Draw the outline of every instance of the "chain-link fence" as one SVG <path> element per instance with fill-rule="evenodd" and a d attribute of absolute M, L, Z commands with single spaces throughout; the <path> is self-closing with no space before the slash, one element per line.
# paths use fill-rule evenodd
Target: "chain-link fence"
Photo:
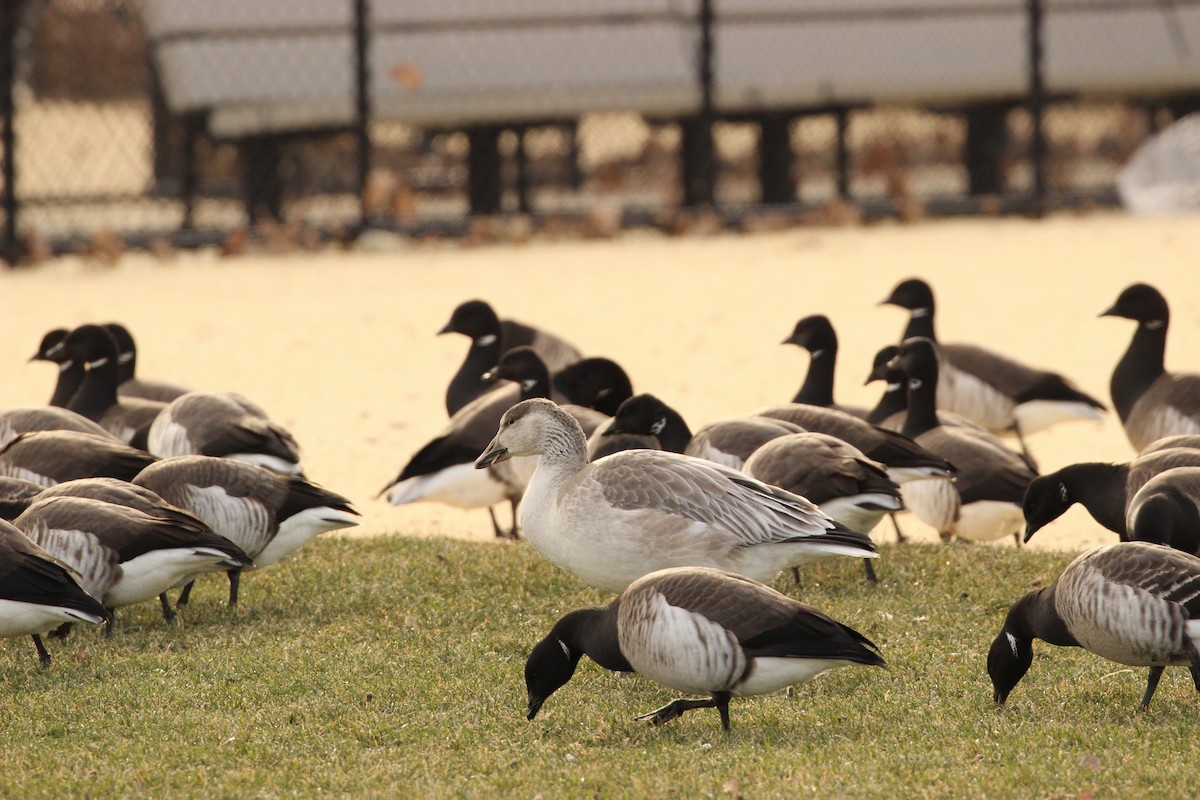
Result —
<path fill-rule="evenodd" d="M 864 216 L 1010 212 L 1116 202 L 1115 176 L 1137 146 L 1159 127 L 1200 106 L 1200 0 L 609 0 L 255 0 L 8 0 L 0 5 L 0 97 L 4 120 L 4 253 L 9 258 L 88 245 L 226 242 L 251 234 L 289 246 L 378 226 L 416 233 L 473 231 L 476 220 L 502 215 L 520 230 L 569 228 L 598 235 L 628 224 L 677 225 L 689 206 L 713 207 L 709 219 L 746 225 Z"/>

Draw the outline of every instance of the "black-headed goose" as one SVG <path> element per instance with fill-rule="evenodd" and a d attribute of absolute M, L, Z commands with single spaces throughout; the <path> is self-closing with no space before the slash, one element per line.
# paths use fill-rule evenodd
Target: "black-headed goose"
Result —
<path fill-rule="evenodd" d="M 82 362 L 69 359 L 61 345 L 70 332 L 67 328 L 56 328 L 47 332 L 42 338 L 36 351 L 28 360 L 32 361 L 44 361 L 55 364 L 59 371 L 49 405 L 65 409 L 84 380 L 85 368 Z"/>
<path fill-rule="evenodd" d="M 836 408 L 866 419 L 867 409 L 836 404 L 833 396 L 834 382 L 838 345 L 837 335 L 829 319 L 824 314 L 806 316 L 797 322 L 791 335 L 781 343 L 800 346 L 808 352 L 811 358 L 804 382 L 791 402 Z"/>
<path fill-rule="evenodd" d="M 12 523 L 41 546 L 82 575 L 81 586 L 110 610 L 157 598 L 168 590 L 203 572 L 243 567 L 250 564 L 250 558 L 236 544 L 204 527 L 153 517 L 132 508 L 86 498 L 64 496 L 42 500 L 33 504 Z"/>
<path fill-rule="evenodd" d="M 1069 465 L 1035 479 L 1028 485 L 1023 502 L 1023 512 L 1026 523 L 1025 536 L 1026 542 L 1039 530 L 1058 518 L 1076 503 L 1080 503 L 1099 524 L 1119 535 L 1122 541 L 1128 539 L 1126 522 L 1129 502 L 1143 486 L 1158 474 L 1177 467 L 1200 467 L 1200 451 L 1192 448 L 1170 448 L 1151 452 L 1124 463 L 1086 462 Z"/>
<path fill-rule="evenodd" d="M 1138 324 L 1128 348 L 1114 369 L 1110 384 L 1111 397 L 1128 438 L 1135 449 L 1140 451 L 1153 441 L 1169 435 L 1200 433 L 1200 373 L 1172 373 L 1165 370 L 1165 352 L 1169 318 L 1168 304 L 1160 292 L 1147 284 L 1137 283 L 1124 289 L 1113 305 L 1100 315 L 1134 319 Z"/>
<path fill-rule="evenodd" d="M 992 541 L 1011 535 L 1019 542 L 1023 526 L 1022 503 L 1027 487 L 1037 474 L 1021 455 L 1009 449 L 988 432 L 962 427 L 944 426 L 938 420 L 936 408 L 939 363 L 931 341 L 922 337 L 904 341 L 892 363 L 907 375 L 908 411 L 902 433 L 930 451 L 948 460 L 958 468 L 956 481 L 919 481 L 906 483 L 902 489 L 905 505 L 924 522 L 934 528 L 945 541 L 955 537 L 974 542 Z"/>
<path fill-rule="evenodd" d="M 232 392 L 190 392 L 170 402 L 153 422 L 148 433 L 148 451 L 159 458 L 189 455 L 202 455 L 228 458 L 258 465 L 285 474 L 302 473 L 299 444 L 288 430 L 270 418 L 262 408 L 242 395 Z"/>
<path fill-rule="evenodd" d="M 0 637 L 32 636 L 41 668 L 49 668 L 51 657 L 40 635 L 69 622 L 103 623 L 110 618 L 110 614 L 97 599 L 88 594 L 80 585 L 79 578 L 69 567 L 32 541 L 19 528 L 0 520 Z"/>
<path fill-rule="evenodd" d="M 245 551 L 253 563 L 231 567 L 229 605 L 237 605 L 240 572 L 268 567 L 293 553 L 318 534 L 359 525 L 358 515 L 346 498 L 295 475 L 287 475 L 255 465 L 229 459 L 200 456 L 187 456 L 162 460 L 144 470 L 133 482 L 137 485 L 149 489 L 169 503 L 202 520 L 216 533 L 229 539 Z M 177 603 L 186 604 L 190 591 L 190 583 Z"/>
<path fill-rule="evenodd" d="M 861 634 L 817 610 L 740 575 L 714 569 L 687 567 L 656 571 L 633 582 L 608 607 L 576 610 L 559 619 L 548 635 L 535 646 L 526 661 L 527 718 L 533 720 L 546 699 L 570 679 L 584 654 L 606 669 L 638 673 L 679 692 L 708 694 L 704 699 L 679 699 L 637 718 L 659 726 L 697 708 L 717 708 L 724 730 L 730 730 L 729 705 L 732 696 L 754 696 L 809 681 L 824 671 L 838 666 L 885 666 L 874 644 Z"/>
<path fill-rule="evenodd" d="M 119 398 L 117 392 L 119 382 L 116 345 L 111 335 L 102 326 L 87 324 L 75 328 L 60 345 L 67 358 L 75 362 L 81 362 L 87 367 L 83 381 L 66 407 L 96 422 L 123 442 L 145 449 L 146 437 L 152 423 L 165 406 L 163 403 L 137 398 Z"/>
<path fill-rule="evenodd" d="M 156 459 L 147 453 L 108 437 L 70 431 L 43 431 L 22 434 L 0 447 L 0 475 L 22 478 L 45 486 L 79 478 L 108 477 L 130 480 Z"/>
<path fill-rule="evenodd" d="M 1199 558 L 1162 545 L 1128 542 L 1094 548 L 1073 560 L 1050 586 L 1025 595 L 1010 608 L 1002 629 L 989 650 L 988 671 L 994 686 L 994 700 L 1002 705 L 1033 662 L 1032 640 L 1037 638 L 1058 646 L 1078 646 L 1104 658 L 1125 665 L 1150 667 L 1146 689 L 1140 705 L 1147 708 L 1166 665 L 1189 665 L 1195 684 L 1200 691 L 1200 568 Z"/>
<path fill-rule="evenodd" d="M 59 430 L 87 433 L 117 441 L 116 437 L 96 423 L 77 413 L 61 407 L 47 406 L 39 407 L 16 408 L 0 412 L 0 446 L 24 433 Z"/>
<path fill-rule="evenodd" d="M 938 352 L 942 360 L 937 395 L 937 407 L 962 415 L 994 433 L 1012 432 L 1020 439 L 1024 450 L 1024 437 L 1061 422 L 1082 419 L 1098 420 L 1105 405 L 1080 390 L 1059 374 L 1031 367 L 989 350 L 971 344 L 939 343 Z M 935 304 L 932 290 L 925 281 L 914 278 L 900 282 L 882 303 L 903 308 L 911 312 L 901 340 L 922 336 L 938 343 L 934 324 Z"/>
<path fill-rule="evenodd" d="M 866 416 L 867 421 L 890 430 L 902 431 L 907 414 L 907 388 L 904 372 L 897 367 L 889 366 L 900 350 L 896 345 L 888 345 L 879 350 L 874 359 L 872 369 L 866 381 L 867 385 L 877 380 L 885 381 L 885 388 L 877 404 Z M 965 417 L 946 410 L 937 410 L 939 424 L 974 428 L 984 430 L 981 426 Z"/>
<path fill-rule="evenodd" d="M 480 469 L 505 458 L 538 454 L 542 458 L 525 494 L 520 513 L 521 527 L 531 544 L 551 562 L 596 587 L 617 592 L 648 572 L 674 566 L 706 566 L 724 569 L 768 581 L 781 571 L 816 557 L 832 555 L 870 557 L 876 554 L 869 537 L 834 522 L 808 501 L 711 462 L 673 453 L 645 450 L 622 451 L 593 462 L 587 461 L 586 438 L 578 421 L 547 399 L 530 399 L 504 412 L 496 436 L 475 463 Z"/>
<path fill-rule="evenodd" d="M 102 325 L 113 337 L 117 347 L 118 381 L 118 395 L 125 397 L 134 397 L 167 403 L 192 390 L 175 384 L 143 380 L 136 377 L 137 349 L 132 335 L 124 325 L 114 322 Z"/>
<path fill-rule="evenodd" d="M 560 395 L 566 403 L 592 408 L 613 417 L 622 403 L 633 395 L 632 383 L 626 371 L 616 362 L 611 359 L 602 357 L 588 357 L 553 372 L 552 386 L 554 391 Z"/>
<path fill-rule="evenodd" d="M 497 364 L 504 353 L 516 347 L 531 346 L 552 372 L 579 360 L 582 356 L 576 348 L 562 339 L 539 329 L 511 320 L 501 320 L 489 304 L 481 300 L 471 300 L 463 303 L 454 309 L 449 321 L 437 334 L 457 333 L 470 337 L 472 344 L 463 363 L 452 379 L 446 393 L 446 406 L 448 414 L 452 416 L 477 397 L 495 388 L 480 377 Z"/>
<path fill-rule="evenodd" d="M 605 434 L 634 434 L 655 437 L 661 444 L 661 449 L 705 459 L 739 470 L 752 453 L 771 439 L 802 431 L 800 427 L 784 421 L 755 416 L 732 418 L 707 424 L 694 434 L 679 413 L 652 394 L 645 393 L 632 396 L 622 404 Z"/>
<path fill-rule="evenodd" d="M 1130 499 L 1126 515 L 1126 526 L 1130 540 L 1163 544 L 1193 555 L 1200 555 L 1200 466 L 1170 468 L 1149 480 Z"/>

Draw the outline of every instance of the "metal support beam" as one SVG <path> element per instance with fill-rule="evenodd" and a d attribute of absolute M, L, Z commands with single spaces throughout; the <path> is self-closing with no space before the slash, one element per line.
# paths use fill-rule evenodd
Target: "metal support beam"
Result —
<path fill-rule="evenodd" d="M 18 239 L 18 209 L 17 189 L 14 85 L 16 80 L 16 39 L 19 17 L 23 3 L 19 0 L 0 3 L 0 115 L 2 128 L 0 139 L 3 149 L 3 194 L 2 201 L 4 216 L 3 240 L 0 244 L 0 259 L 11 265 L 17 264 L 22 255 L 22 246 Z"/>
<path fill-rule="evenodd" d="M 836 175 L 838 196 L 844 199 L 850 199 L 850 157 L 848 141 L 849 109 L 845 108 L 840 108 L 835 111 L 836 129 Z"/>
<path fill-rule="evenodd" d="M 715 82 L 713 32 L 713 0 L 700 0 L 698 22 L 700 37 L 698 56 L 698 80 L 700 92 L 700 101 L 696 118 L 683 122 L 682 149 L 683 204 L 688 207 L 713 206 L 715 194 L 715 161 L 713 135 L 713 125 L 715 120 L 714 95 Z"/>
<path fill-rule="evenodd" d="M 360 225 L 365 228 L 368 221 L 367 187 L 372 159 L 372 146 L 369 128 L 372 112 L 370 92 L 369 45 L 369 31 L 370 13 L 369 0 L 355 0 L 355 68 L 356 114 L 355 129 L 357 140 L 357 180 L 360 202 Z"/>
<path fill-rule="evenodd" d="M 796 202 L 797 187 L 793 178 L 794 155 L 792 150 L 790 137 L 791 117 L 783 114 L 766 114 L 759 119 L 760 132 L 759 151 L 759 178 L 761 202 L 765 204 L 788 204 Z"/>
<path fill-rule="evenodd" d="M 501 167 L 501 159 L 499 147 L 501 128 L 494 126 L 482 126 L 467 128 L 468 144 L 468 194 L 471 215 L 489 215 L 498 213 L 501 209 L 502 190 Z"/>
<path fill-rule="evenodd" d="M 1011 107 L 1010 103 L 990 103 L 966 108 L 964 112 L 966 124 L 965 158 L 968 177 L 968 191 L 971 196 L 1004 194 L 1005 189 L 1003 161 L 1008 141 L 1007 116 Z"/>
<path fill-rule="evenodd" d="M 1048 151 L 1044 128 L 1045 92 L 1043 35 L 1044 19 L 1044 0 L 1028 0 L 1028 83 L 1027 106 L 1031 124 L 1030 157 L 1032 172 L 1032 214 L 1040 219 L 1045 215 L 1047 208 L 1047 163 Z"/>

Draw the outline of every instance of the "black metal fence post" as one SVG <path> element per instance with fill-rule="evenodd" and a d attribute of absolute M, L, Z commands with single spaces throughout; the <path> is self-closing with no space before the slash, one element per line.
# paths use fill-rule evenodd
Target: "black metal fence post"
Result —
<path fill-rule="evenodd" d="M 1028 0 L 1028 87 L 1027 106 L 1031 124 L 1030 157 L 1032 172 L 1032 213 L 1037 217 L 1043 217 L 1047 210 L 1047 145 L 1044 128 L 1045 89 L 1043 36 L 1044 8 L 1043 0 Z"/>
<path fill-rule="evenodd" d="M 365 228 L 368 223 L 368 209 L 367 187 L 372 157 L 372 146 L 369 128 L 372 112 L 370 92 L 369 43 L 369 27 L 370 15 L 369 0 L 354 0 L 355 26 L 356 125 L 357 147 L 357 178 L 360 203 L 360 227 Z"/>
<path fill-rule="evenodd" d="M 700 38 L 698 53 L 698 79 L 700 91 L 699 109 L 695 120 L 684 122 L 684 142 L 682 147 L 684 204 L 689 207 L 712 206 L 714 202 L 715 168 L 713 125 L 715 119 L 714 100 L 714 57 L 713 34 L 714 19 L 713 12 L 713 0 L 699 0 L 698 19 Z"/>
<path fill-rule="evenodd" d="M 3 240 L 0 244 L 0 259 L 11 265 L 15 265 L 21 256 L 21 248 L 17 235 L 18 202 L 16 188 L 15 116 L 14 87 L 16 76 L 16 37 L 22 2 L 18 0 L 0 3 L 0 116 L 2 120 L 2 142 L 4 158 L 3 175 L 3 207 L 5 219 Z"/>

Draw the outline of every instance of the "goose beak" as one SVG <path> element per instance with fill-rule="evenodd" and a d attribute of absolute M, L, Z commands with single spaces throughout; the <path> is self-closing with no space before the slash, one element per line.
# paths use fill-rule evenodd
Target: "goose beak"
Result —
<path fill-rule="evenodd" d="M 436 335 L 442 335 L 454 332 L 452 327 L 452 323 L 449 322 L 437 331 Z"/>
<path fill-rule="evenodd" d="M 1115 305 L 1103 311 L 1097 316 L 1102 317 L 1112 317 L 1121 316 L 1118 311 Z"/>
<path fill-rule="evenodd" d="M 797 345 L 800 343 L 792 336 L 790 336 L 782 340 L 781 344 L 785 345 L 792 344 Z"/>
<path fill-rule="evenodd" d="M 496 439 L 493 439 L 486 450 L 479 456 L 475 463 L 476 469 L 482 469 L 503 461 L 511 457 L 507 449 L 499 445 Z"/>
<path fill-rule="evenodd" d="M 1028 524 L 1023 538 L 1023 543 L 1028 543 L 1032 537 L 1040 528 L 1034 527 Z"/>
<path fill-rule="evenodd" d="M 536 697 L 530 694 L 526 714 L 526 719 L 532 721 L 536 716 L 543 704 L 546 698 L 542 697 Z"/>

